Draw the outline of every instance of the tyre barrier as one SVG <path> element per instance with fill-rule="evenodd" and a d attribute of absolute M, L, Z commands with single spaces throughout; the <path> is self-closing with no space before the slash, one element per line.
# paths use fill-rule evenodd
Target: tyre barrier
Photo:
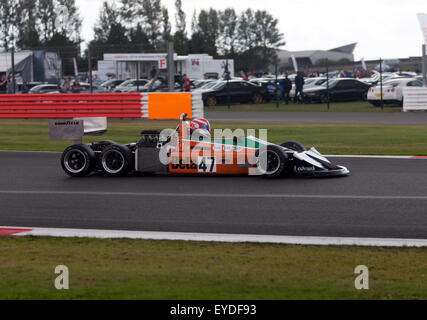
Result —
<path fill-rule="evenodd" d="M 95 93 L 93 94 L 26 94 L 0 95 L 0 118 L 60 119 L 71 118 L 86 118 L 95 117 L 118 118 L 172 119 L 179 119 L 182 113 L 187 113 L 189 117 L 203 117 L 203 101 L 200 93 Z"/>

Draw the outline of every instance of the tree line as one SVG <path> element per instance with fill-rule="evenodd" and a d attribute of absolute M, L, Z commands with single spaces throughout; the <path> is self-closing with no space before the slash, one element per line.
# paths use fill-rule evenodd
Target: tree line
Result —
<path fill-rule="evenodd" d="M 210 8 L 192 12 L 191 26 L 187 26 L 187 14 L 182 7 L 182 0 L 176 0 L 174 21 L 171 21 L 168 8 L 162 4 L 161 0 L 120 0 L 118 5 L 111 0 L 103 2 L 94 30 L 94 37 L 89 43 L 94 61 L 100 60 L 105 52 L 136 52 L 164 52 L 166 41 L 173 41 L 176 54 L 182 55 L 197 53 L 206 53 L 217 58 L 235 59 L 235 70 L 253 71 L 267 68 L 275 58 L 277 49 L 285 44 L 283 35 L 278 28 L 278 19 L 265 10 L 247 9 L 239 13 L 232 8 L 218 10 Z M 87 51 L 80 58 L 80 45 L 82 41 L 80 34 L 82 21 L 74 0 L 9 0 L 0 2 L 0 41 L 3 48 L 8 51 L 14 44 L 18 49 L 57 48 L 62 58 L 77 57 L 83 66 Z M 59 5 L 67 8 L 67 17 L 62 17 L 63 13 L 58 11 Z M 174 22 L 174 31 L 171 30 Z"/>

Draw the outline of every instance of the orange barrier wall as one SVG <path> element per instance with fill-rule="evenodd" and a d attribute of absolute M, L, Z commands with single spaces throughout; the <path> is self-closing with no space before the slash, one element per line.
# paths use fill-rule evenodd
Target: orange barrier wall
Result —
<path fill-rule="evenodd" d="M 189 118 L 193 117 L 192 116 L 192 97 L 191 93 L 149 93 L 148 98 L 148 113 L 149 119 L 179 119 L 182 113 L 187 113 Z"/>

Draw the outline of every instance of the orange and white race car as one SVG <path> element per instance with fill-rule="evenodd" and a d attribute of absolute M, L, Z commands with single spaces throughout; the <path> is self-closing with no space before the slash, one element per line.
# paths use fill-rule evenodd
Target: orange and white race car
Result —
<path fill-rule="evenodd" d="M 100 170 L 107 175 L 114 177 L 127 175 L 132 172 L 206 175 L 259 175 L 269 178 L 277 178 L 291 175 L 320 177 L 345 176 L 350 173 L 347 168 L 333 164 L 315 149 L 306 150 L 304 146 L 294 141 L 289 141 L 279 145 L 270 143 L 254 136 L 209 137 L 192 135 L 190 129 L 190 121 L 184 113 L 176 130 L 150 131 L 142 131 L 140 142 L 122 145 L 109 141 L 105 141 L 89 144 L 79 144 L 68 147 L 63 153 L 61 159 L 61 166 L 67 174 L 74 177 L 81 177 Z"/>

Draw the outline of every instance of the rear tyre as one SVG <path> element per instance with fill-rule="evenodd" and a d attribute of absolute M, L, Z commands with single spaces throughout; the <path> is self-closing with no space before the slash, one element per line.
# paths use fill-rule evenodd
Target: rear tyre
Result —
<path fill-rule="evenodd" d="M 208 96 L 206 99 L 206 105 L 210 107 L 216 106 L 217 102 L 217 101 L 216 97 L 212 96 Z"/>
<path fill-rule="evenodd" d="M 290 149 L 300 153 L 306 151 L 306 148 L 300 143 L 296 141 L 289 141 L 284 143 L 280 146 Z"/>
<path fill-rule="evenodd" d="M 321 103 L 324 104 L 326 104 L 328 101 L 328 99 L 326 95 L 325 94 L 321 94 L 319 98 Z"/>
<path fill-rule="evenodd" d="M 273 179 L 281 177 L 285 172 L 288 160 L 287 154 L 279 147 L 274 145 L 267 145 L 266 147 L 262 147 L 257 153 L 257 161 L 258 169 L 265 178 Z"/>
<path fill-rule="evenodd" d="M 115 144 L 113 144 L 103 149 L 100 159 L 100 166 L 105 174 L 112 177 L 119 177 L 127 175 L 133 168 L 134 164 L 133 155 L 131 151 L 127 146 Z"/>
<path fill-rule="evenodd" d="M 257 93 L 255 93 L 252 97 L 252 102 L 255 104 L 261 104 L 263 102 L 263 98 L 261 94 Z"/>
<path fill-rule="evenodd" d="M 64 171 L 69 175 L 73 177 L 82 177 L 86 176 L 91 173 L 94 167 L 95 163 L 95 153 L 91 148 L 86 145 L 81 144 L 79 145 L 74 145 L 66 148 L 61 157 L 61 165 Z"/>

